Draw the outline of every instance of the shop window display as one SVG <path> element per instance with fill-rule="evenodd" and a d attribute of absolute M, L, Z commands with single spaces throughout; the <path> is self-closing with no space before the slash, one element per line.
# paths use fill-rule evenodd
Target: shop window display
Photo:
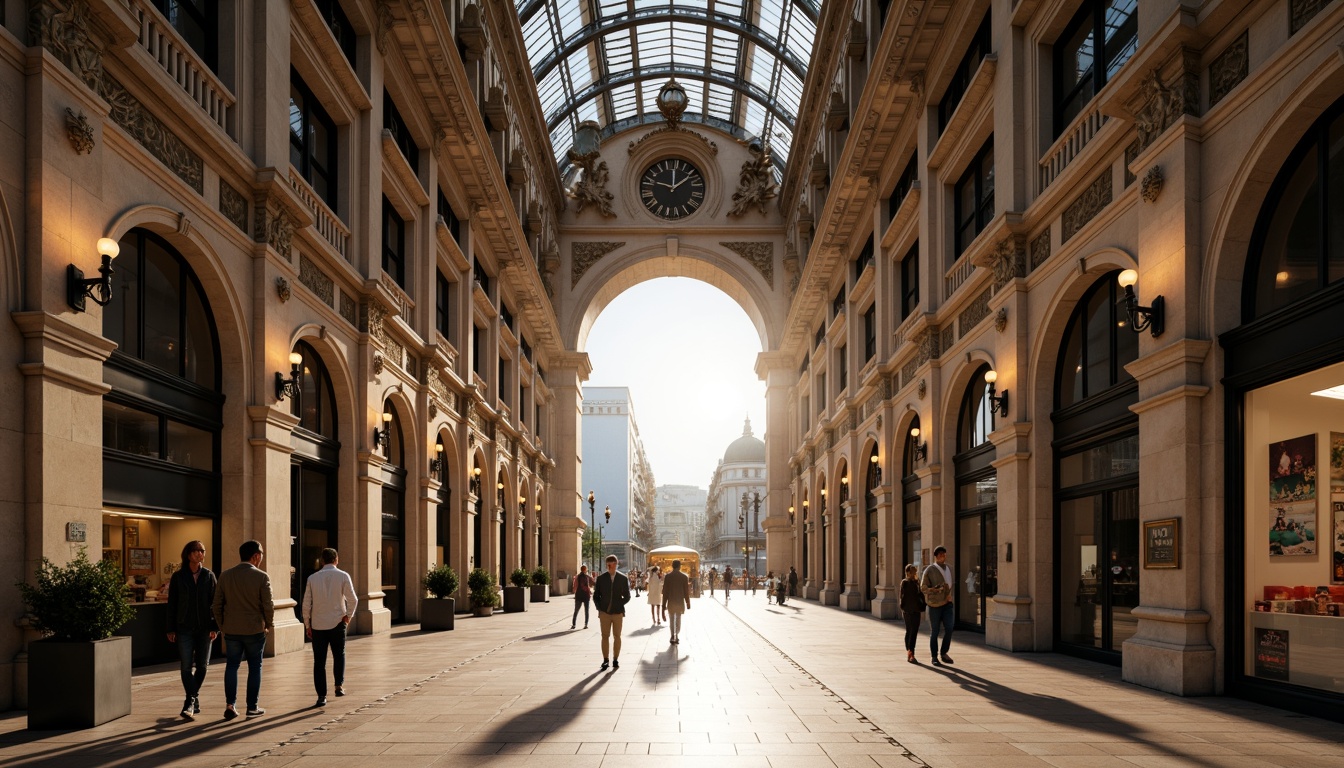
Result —
<path fill-rule="evenodd" d="M 1340 660 L 1344 655 L 1344 362 L 1245 393 L 1246 436 L 1245 445 L 1245 610 L 1250 612 L 1245 631 L 1244 674 L 1344 694 Z"/>

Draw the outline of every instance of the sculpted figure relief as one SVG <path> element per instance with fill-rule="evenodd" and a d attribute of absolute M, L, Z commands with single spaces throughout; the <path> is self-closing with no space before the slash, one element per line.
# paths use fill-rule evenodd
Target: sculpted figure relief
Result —
<path fill-rule="evenodd" d="M 753 159 L 744 162 L 740 171 L 739 188 L 732 196 L 733 206 L 729 212 L 728 216 L 740 216 L 753 206 L 757 207 L 763 215 L 766 211 L 766 203 L 777 196 L 777 188 L 774 181 L 773 164 L 769 147 L 758 141 L 753 141 L 747 145 Z"/>

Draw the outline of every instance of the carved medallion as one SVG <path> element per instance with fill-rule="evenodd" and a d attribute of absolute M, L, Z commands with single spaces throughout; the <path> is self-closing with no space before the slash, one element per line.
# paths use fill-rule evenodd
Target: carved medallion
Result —
<path fill-rule="evenodd" d="M 95 139 L 93 127 L 82 111 L 77 114 L 67 107 L 66 112 L 67 117 L 66 121 L 67 135 L 77 154 L 90 154 L 95 147 Z"/>
<path fill-rule="evenodd" d="M 1158 198 L 1164 185 L 1164 176 L 1160 165 L 1154 165 L 1145 174 L 1141 182 L 1140 193 L 1143 200 L 1147 203 L 1154 203 Z"/>
<path fill-rule="evenodd" d="M 277 295 L 281 303 L 287 302 L 291 296 L 291 289 L 288 280 L 283 277 L 277 277 L 275 283 Z"/>
<path fill-rule="evenodd" d="M 749 242 L 729 241 L 718 243 L 738 254 L 759 271 L 769 285 L 773 290 L 773 242 Z"/>

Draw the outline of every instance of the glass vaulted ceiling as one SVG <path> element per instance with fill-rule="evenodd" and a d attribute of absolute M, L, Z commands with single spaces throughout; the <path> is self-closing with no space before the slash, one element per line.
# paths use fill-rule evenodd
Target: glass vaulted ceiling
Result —
<path fill-rule="evenodd" d="M 683 120 L 716 126 L 740 137 L 764 138 L 781 170 L 791 144 L 808 61 L 813 47 L 819 3 L 811 0 L 516 0 L 523 33 L 557 162 L 564 166 L 579 122 L 594 119 L 608 136 L 634 125 L 662 120 L 655 103 L 657 93 L 672 76 L 686 89 L 689 103 Z"/>

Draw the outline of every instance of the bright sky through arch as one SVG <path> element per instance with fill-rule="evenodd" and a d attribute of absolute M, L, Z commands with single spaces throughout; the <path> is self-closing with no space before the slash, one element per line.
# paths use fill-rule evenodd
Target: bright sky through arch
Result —
<path fill-rule="evenodd" d="M 625 386 L 630 389 L 642 441 L 657 484 L 683 484 L 707 488 L 714 469 L 729 443 L 741 436 L 744 418 L 750 416 L 755 436 L 765 439 L 765 385 L 754 373 L 755 360 L 762 349 L 756 330 L 742 308 L 724 293 L 709 284 L 686 278 L 660 278 L 636 285 L 615 298 L 596 319 L 586 342 L 594 373 L 584 386 Z"/>

